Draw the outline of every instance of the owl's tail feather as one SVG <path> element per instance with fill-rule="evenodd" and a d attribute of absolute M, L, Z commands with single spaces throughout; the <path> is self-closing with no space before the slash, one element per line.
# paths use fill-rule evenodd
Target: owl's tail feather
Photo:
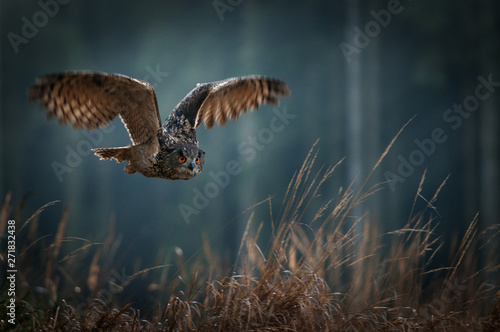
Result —
<path fill-rule="evenodd" d="M 132 159 L 131 158 L 131 148 L 133 147 L 128 146 L 130 147 L 108 148 L 101 148 L 93 149 L 95 155 L 99 156 L 101 160 L 110 159 L 115 159 L 120 163 L 124 161 Z"/>

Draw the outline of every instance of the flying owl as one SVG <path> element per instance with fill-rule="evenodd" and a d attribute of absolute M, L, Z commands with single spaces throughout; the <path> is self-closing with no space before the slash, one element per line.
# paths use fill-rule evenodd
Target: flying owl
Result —
<path fill-rule="evenodd" d="M 74 128 L 91 130 L 107 126 L 118 114 L 124 124 L 132 142 L 130 146 L 113 148 L 98 148 L 93 150 L 100 159 L 114 159 L 119 163 L 129 161 L 124 170 L 130 174 L 138 172 L 147 177 L 157 177 L 170 180 L 189 179 L 200 173 L 203 169 L 205 161 L 205 152 L 200 149 L 196 136 L 196 129 L 203 122 L 208 130 L 216 123 L 222 126 L 230 119 L 236 119 L 248 110 L 256 109 L 262 104 L 279 105 L 279 97 L 289 96 L 290 92 L 286 84 L 280 80 L 259 76 L 247 76 L 227 79 L 215 82 L 199 84 L 180 101 L 163 124 L 161 122 L 155 93 L 153 88 L 149 83 L 122 75 L 92 72 L 68 72 L 70 73 L 52 74 L 38 78 L 35 85 L 28 90 L 28 100 L 33 101 L 40 101 L 43 107 L 47 109 L 47 118 L 56 116 L 60 124 L 71 123 Z"/>

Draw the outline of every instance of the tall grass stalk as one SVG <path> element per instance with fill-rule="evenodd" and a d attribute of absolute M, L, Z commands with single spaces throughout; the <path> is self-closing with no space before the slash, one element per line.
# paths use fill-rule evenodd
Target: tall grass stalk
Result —
<path fill-rule="evenodd" d="M 115 237 L 113 218 L 108 236 L 101 244 L 66 236 L 67 210 L 63 214 L 52 243 L 43 252 L 44 271 L 41 276 L 33 277 L 34 270 L 24 269 L 22 279 L 28 286 L 21 289 L 18 305 L 24 308 L 20 326 L 49 331 L 71 329 L 129 331 L 149 330 L 180 331 L 373 331 L 377 330 L 412 331 L 500 330 L 500 298 L 498 272 L 500 261 L 498 256 L 500 227 L 496 225 L 483 231 L 478 230 L 478 217 L 474 218 L 463 237 L 449 245 L 437 234 L 437 221 L 430 214 L 447 178 L 436 190 L 423 211 L 415 211 L 416 202 L 421 198 L 426 172 L 422 177 L 406 224 L 400 229 L 385 233 L 365 215 L 353 219 L 352 211 L 384 185 L 367 186 L 366 180 L 357 192 L 352 184 L 338 191 L 337 196 L 325 201 L 311 214 L 312 202 L 319 199 L 319 191 L 338 166 L 316 168 L 317 151 L 315 144 L 288 186 L 278 215 L 269 214 L 272 236 L 270 243 L 262 243 L 263 223 L 255 224 L 252 211 L 245 227 L 235 263 L 229 270 L 222 267 L 221 257 L 211 250 L 210 238 L 205 237 L 199 253 L 203 260 L 185 260 L 179 252 L 171 265 L 160 265 L 135 272 L 130 279 L 140 276 L 148 277 L 155 270 L 161 274 L 147 286 L 166 297 L 166 303 L 152 312 L 142 313 L 131 303 L 106 303 L 97 296 L 99 290 L 104 288 L 110 272 L 104 266 L 113 258 L 120 240 Z M 76 286 L 94 300 L 82 307 L 76 307 L 71 297 Z M 26 260 L 46 239 L 42 237 L 34 240 L 21 251 L 20 258 Z M 45 312 L 32 296 L 42 279 L 46 293 Z M 0 214 L 0 225 L 4 232 L 12 196 L 7 195 Z M 451 254 L 449 263 L 436 268 L 434 262 L 438 254 L 447 249 Z M 89 265 L 73 269 L 76 258 L 88 254 Z M 38 211 L 20 228 L 37 226 Z M 78 242 L 77 248 L 62 255 L 64 244 Z M 374 167 L 378 167 L 397 137 L 398 133 Z M 478 264 L 480 254 L 489 257 L 485 267 Z M 79 272 L 86 280 L 72 280 Z M 269 197 L 270 212 L 274 210 L 273 203 Z M 124 288 L 129 287 L 126 282 L 118 286 Z"/>

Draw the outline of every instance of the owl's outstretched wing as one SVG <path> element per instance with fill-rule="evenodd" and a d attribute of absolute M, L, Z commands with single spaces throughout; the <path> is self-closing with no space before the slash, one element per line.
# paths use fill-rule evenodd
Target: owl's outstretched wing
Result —
<path fill-rule="evenodd" d="M 158 130 L 161 125 L 155 93 L 152 87 L 149 83 L 117 74 L 112 74 L 89 72 L 69 72 L 71 73 L 51 74 L 38 78 L 35 85 L 28 90 L 28 100 L 33 101 L 40 101 L 43 107 L 48 110 L 47 117 L 57 117 L 58 121 L 63 124 L 71 123 L 76 130 L 83 128 L 90 130 L 106 126 L 119 114 L 124 124 L 134 145 L 147 142 L 156 135 Z"/>
<path fill-rule="evenodd" d="M 289 96 L 290 92 L 286 84 L 282 81 L 276 79 L 259 76 L 245 76 L 237 78 L 231 78 L 221 81 L 198 85 L 196 89 L 208 89 L 206 96 L 198 110 L 194 115 L 194 127 L 197 128 L 203 121 L 207 129 L 212 128 L 216 122 L 222 126 L 226 124 L 227 119 L 236 119 L 248 110 L 257 108 L 262 104 L 266 104 L 279 105 L 279 97 Z M 193 123 L 192 119 L 188 117 L 191 123 Z"/>

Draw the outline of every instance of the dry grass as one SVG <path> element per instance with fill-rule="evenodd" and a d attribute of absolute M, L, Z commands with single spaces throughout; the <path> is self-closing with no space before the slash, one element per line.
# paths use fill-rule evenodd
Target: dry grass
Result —
<path fill-rule="evenodd" d="M 114 238 L 114 220 L 110 221 L 110 235 L 100 244 L 65 236 L 66 211 L 51 244 L 44 249 L 39 248 L 46 238 L 35 238 L 39 209 L 19 230 L 19 243 L 31 243 L 20 251 L 19 257 L 24 267 L 18 294 L 18 328 L 47 331 L 72 330 L 95 331 L 184 331 L 188 330 L 217 331 L 456 331 L 466 330 L 499 331 L 500 327 L 499 256 L 499 225 L 482 231 L 477 228 L 477 216 L 471 223 L 465 235 L 454 244 L 446 245 L 436 233 L 436 222 L 429 214 L 445 181 L 427 204 L 427 209 L 416 213 L 412 210 L 405 226 L 393 232 L 382 234 L 366 215 L 357 219 L 351 218 L 352 210 L 381 187 L 375 186 L 366 190 L 366 181 L 356 193 L 352 186 L 339 190 L 337 197 L 323 204 L 309 221 L 305 219 L 320 188 L 337 167 L 314 169 L 317 151 L 313 147 L 300 169 L 289 184 L 279 217 L 275 219 L 271 212 L 272 240 L 265 249 L 259 245 L 262 226 L 249 217 L 232 273 L 224 273 L 218 256 L 211 252 L 208 238 L 201 249 L 204 259 L 188 264 L 183 260 L 177 260 L 175 278 L 169 277 L 165 265 L 138 271 L 128 279 L 159 269 L 162 274 L 148 285 L 166 296 L 166 306 L 145 314 L 140 312 L 130 303 L 104 302 L 98 295 L 110 277 L 110 270 L 105 268 L 114 255 L 119 240 Z M 73 293 L 77 284 L 91 301 L 81 308 L 64 295 Z M 434 256 L 446 250 L 452 253 L 449 264 L 438 268 L 432 267 Z M 10 211 L 10 195 L 7 196 L 0 214 L 0 225 L 3 233 Z M 82 267 L 74 262 L 82 256 L 87 256 L 90 263 Z M 75 249 L 62 254 L 65 243 L 77 244 Z M 424 184 L 425 173 L 415 196 L 416 203 Z M 487 264 L 478 264 L 478 257 L 487 257 Z M 43 296 L 36 295 L 34 289 L 44 288 Z M 116 287 L 126 288 L 129 283 L 123 282 Z M 72 280 L 78 274 L 83 276 L 83 280 Z M 1 289 L 2 298 L 6 297 L 4 284 Z M 375 167 L 388 152 L 389 146 Z"/>

